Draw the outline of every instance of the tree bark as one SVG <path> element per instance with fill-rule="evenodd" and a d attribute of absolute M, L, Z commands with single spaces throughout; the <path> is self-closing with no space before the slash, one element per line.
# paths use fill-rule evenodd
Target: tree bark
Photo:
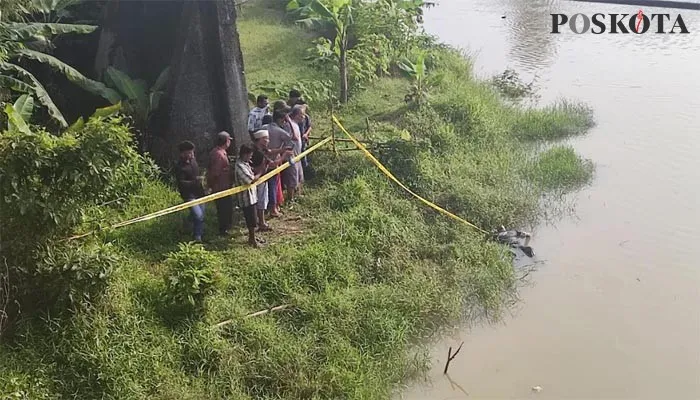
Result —
<path fill-rule="evenodd" d="M 213 137 L 217 132 L 225 130 L 234 138 L 233 151 L 241 144 L 250 141 L 246 126 L 248 102 L 244 73 L 243 61 L 238 33 L 235 25 L 236 17 L 234 0 L 185 1 L 178 39 L 174 53 L 168 90 L 166 96 L 167 122 L 166 129 L 157 133 L 152 150 L 153 154 L 162 165 L 169 160 L 174 160 L 177 154 L 176 149 L 178 143 L 183 140 L 191 140 L 197 146 L 199 159 L 206 163 L 208 151 L 213 147 Z"/>
<path fill-rule="evenodd" d="M 189 140 L 196 144 L 199 163 L 205 167 L 208 153 L 212 146 L 213 135 L 222 130 L 229 132 L 234 139 L 233 150 L 242 143 L 250 140 L 246 128 L 248 102 L 242 54 L 236 24 L 236 8 L 234 0 L 210 0 L 206 1 L 174 0 L 153 1 L 143 0 L 122 1 L 111 0 L 105 10 L 105 15 L 95 67 L 99 75 L 109 65 L 114 65 L 136 79 L 144 79 L 151 85 L 166 66 L 171 67 L 167 90 L 159 108 L 154 114 L 148 129 L 152 142 L 148 144 L 149 151 L 161 167 L 168 168 L 177 158 L 177 145 L 180 141 Z"/>

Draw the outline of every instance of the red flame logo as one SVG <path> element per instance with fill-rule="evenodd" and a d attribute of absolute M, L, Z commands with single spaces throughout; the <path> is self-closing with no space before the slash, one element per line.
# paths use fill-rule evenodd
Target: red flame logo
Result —
<path fill-rule="evenodd" d="M 643 10 L 640 9 L 637 15 L 637 18 L 635 31 L 638 33 L 640 32 L 640 25 L 642 24 L 644 15 Z"/>

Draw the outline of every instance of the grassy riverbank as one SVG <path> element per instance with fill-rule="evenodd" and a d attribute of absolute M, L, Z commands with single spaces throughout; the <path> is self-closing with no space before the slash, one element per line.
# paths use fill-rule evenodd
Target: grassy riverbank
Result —
<path fill-rule="evenodd" d="M 110 242 L 120 260 L 104 298 L 92 310 L 72 314 L 22 320 L 9 344 L 0 346 L 0 397 L 36 399 L 70 398 L 151 399 L 341 398 L 386 399 L 393 388 L 424 370 L 428 361 L 417 344 L 470 317 L 497 318 L 515 289 L 515 273 L 502 247 L 482 241 L 471 229 L 430 211 L 390 182 L 357 152 L 318 153 L 313 156 L 318 175 L 300 204 L 282 220 L 272 220 L 275 232 L 266 237 L 271 246 L 261 251 L 245 248 L 242 233 L 229 242 L 213 239 L 200 248 L 193 246 L 177 247 L 189 237 L 182 227 L 182 215 L 173 215 L 125 228 L 95 240 L 95 244 Z M 415 112 L 402 102 L 410 84 L 406 79 L 388 77 L 375 80 L 355 96 L 339 115 L 351 132 L 372 140 L 391 141 L 392 150 L 376 152 L 391 170 L 415 191 L 486 229 L 500 224 L 521 226 L 537 220 L 542 193 L 575 188 L 589 180 L 594 169 L 569 148 L 558 146 L 537 155 L 538 142 L 583 133 L 591 124 L 587 110 L 563 103 L 549 108 L 526 110 L 507 104 L 490 85 L 473 79 L 469 62 L 450 49 L 440 49 L 434 68 L 444 74 L 444 80 L 432 92 L 430 106 Z M 315 78 L 316 71 L 302 62 L 302 51 L 311 45 L 312 35 L 282 22 L 279 12 L 256 3 L 246 7 L 239 25 L 249 86 L 270 79 L 293 85 L 298 77 Z M 194 266 L 218 270 L 216 289 L 206 300 L 204 309 L 188 314 L 169 306 L 162 293 L 168 293 L 167 277 L 172 269 Z M 159 183 L 152 183 L 120 213 L 103 215 L 110 219 L 138 215 L 179 202 L 176 193 Z M 329 133 L 330 125 L 324 110 L 312 110 L 318 136 Z M 290 308 L 246 319 L 250 313 L 286 303 Z M 215 218 L 212 205 L 208 208 L 207 231 L 213 237 Z M 232 323 L 217 328 L 212 325 L 232 318 Z"/>

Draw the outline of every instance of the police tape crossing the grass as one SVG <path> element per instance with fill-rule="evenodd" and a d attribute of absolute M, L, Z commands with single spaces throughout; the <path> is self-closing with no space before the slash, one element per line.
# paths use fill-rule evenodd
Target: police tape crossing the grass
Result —
<path fill-rule="evenodd" d="M 257 186 L 257 185 L 265 182 L 290 166 L 289 161 L 260 177 L 260 179 L 251 184 L 238 186 L 224 191 L 218 192 L 187 202 L 183 203 L 161 210 L 139 217 L 127 220 L 110 226 L 105 229 L 114 229 L 150 220 L 166 215 L 184 210 L 197 205 L 203 204 L 236 194 Z M 312 152 L 329 142 L 332 138 L 325 139 L 293 158 L 296 163 Z M 65 240 L 72 240 L 82 238 L 100 231 L 96 230 L 84 234 L 73 236 Z"/>
<path fill-rule="evenodd" d="M 139 217 L 130 219 L 110 226 L 104 229 L 114 229 L 150 220 L 187 209 L 194 206 L 210 202 L 245 191 L 267 181 L 290 166 L 289 161 L 262 176 L 255 182 L 251 184 L 238 186 L 227 190 L 211 194 L 188 202 L 183 203 L 164 209 Z M 365 156 L 377 166 L 384 175 L 397 184 L 403 189 L 431 208 L 451 218 L 467 225 L 482 233 L 488 234 L 488 232 L 460 217 L 425 199 L 412 191 L 401 182 L 367 150 L 365 146 L 351 135 L 334 115 L 332 115 L 332 120 L 359 150 L 361 150 Z M 334 138 L 329 136 L 292 159 L 296 162 L 298 162 L 309 154 L 331 141 Z M 73 240 L 86 237 L 102 230 L 98 229 L 82 234 L 70 237 L 64 240 Z"/>

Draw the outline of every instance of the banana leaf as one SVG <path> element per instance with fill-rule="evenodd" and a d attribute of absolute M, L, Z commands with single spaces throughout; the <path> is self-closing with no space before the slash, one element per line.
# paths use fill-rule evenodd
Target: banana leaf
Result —
<path fill-rule="evenodd" d="M 29 72 L 17 65 L 5 62 L 6 63 L 0 63 L 0 71 L 12 72 L 20 77 L 33 83 L 33 87 L 31 87 L 31 92 L 35 95 L 41 104 L 47 107 L 49 114 L 64 128 L 68 126 L 67 122 L 52 100 L 49 94 L 40 82 Z"/>
<path fill-rule="evenodd" d="M 26 94 L 19 97 L 15 102 L 13 106 L 14 108 L 25 121 L 30 121 L 33 113 L 34 107 L 34 98 L 31 96 Z"/>
<path fill-rule="evenodd" d="M 38 36 L 68 34 L 87 34 L 96 30 L 98 26 L 88 25 L 65 24 L 55 23 L 9 23 L 7 25 L 9 33 L 13 40 L 18 41 L 23 41 L 32 39 Z"/>
<path fill-rule="evenodd" d="M 8 118 L 8 132 L 20 132 L 26 134 L 30 134 L 32 133 L 28 126 L 26 122 L 13 106 L 14 105 L 6 104 L 5 108 L 5 112 Z"/>
<path fill-rule="evenodd" d="M 46 64 L 59 71 L 69 80 L 75 84 L 90 92 L 109 100 L 113 105 L 121 100 L 119 94 L 102 83 L 93 80 L 86 77 L 74 68 L 54 57 L 46 54 L 31 50 L 25 49 L 21 49 L 16 52 L 17 56 L 24 57 Z"/>

